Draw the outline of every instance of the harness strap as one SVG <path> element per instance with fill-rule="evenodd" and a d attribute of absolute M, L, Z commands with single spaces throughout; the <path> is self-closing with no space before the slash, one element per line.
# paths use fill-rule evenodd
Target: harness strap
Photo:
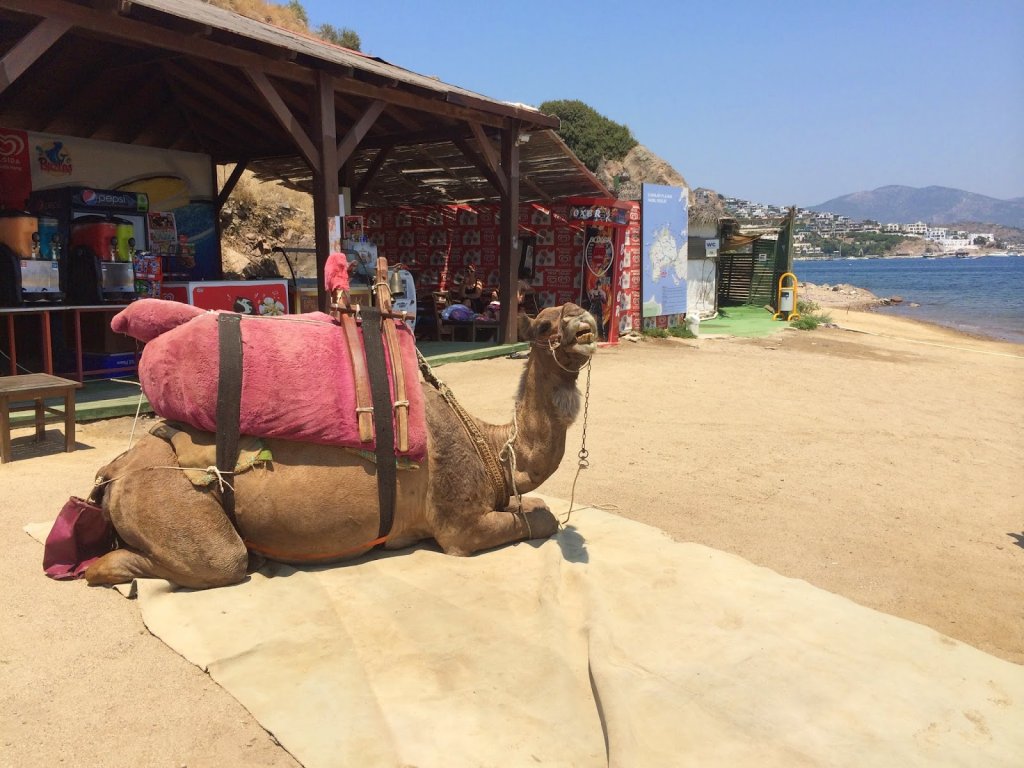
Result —
<path fill-rule="evenodd" d="M 388 536 L 393 523 L 396 497 L 397 465 L 395 454 L 395 439 L 392 415 L 392 398 L 384 351 L 381 323 L 381 313 L 375 308 L 362 309 L 363 322 L 363 337 L 369 371 L 376 432 L 376 463 L 380 524 L 378 537 Z"/>
<path fill-rule="evenodd" d="M 382 318 L 382 331 L 394 382 L 394 417 L 397 434 L 396 438 L 398 449 L 401 453 L 409 450 L 409 404 L 402 359 L 393 315 L 390 289 L 387 280 L 387 261 L 381 257 L 378 261 L 378 274 L 374 290 L 377 300 L 377 308 Z"/>
<path fill-rule="evenodd" d="M 242 374 L 242 341 L 240 327 L 240 315 L 232 313 L 221 313 L 218 317 L 219 369 L 218 382 L 218 396 L 216 418 L 217 431 L 216 438 L 216 466 L 220 473 L 233 474 L 238 456 Z M 231 483 L 224 483 L 221 492 L 221 503 L 232 525 L 236 527 L 234 488 Z"/>
<path fill-rule="evenodd" d="M 472 418 L 456 399 L 450 388 L 435 375 L 421 352 L 417 348 L 417 356 L 420 370 L 425 380 L 434 387 L 457 416 L 465 429 L 483 463 L 490 482 L 494 496 L 494 510 L 502 511 L 507 508 L 510 492 L 506 475 L 491 447 Z"/>
<path fill-rule="evenodd" d="M 362 343 L 359 337 L 356 320 L 351 313 L 344 291 L 336 291 L 332 308 L 332 314 L 338 321 L 345 336 L 349 362 L 355 385 L 357 422 L 361 442 L 370 442 L 373 438 L 373 415 L 370 391 L 370 383 Z"/>

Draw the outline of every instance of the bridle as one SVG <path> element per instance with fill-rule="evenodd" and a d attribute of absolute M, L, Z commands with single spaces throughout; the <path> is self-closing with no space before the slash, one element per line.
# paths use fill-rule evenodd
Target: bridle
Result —
<path fill-rule="evenodd" d="M 518 436 L 517 401 L 514 407 L 510 435 L 497 456 L 471 417 L 456 399 L 449 387 L 436 376 L 423 356 L 417 348 L 419 366 L 425 380 L 436 389 L 461 422 L 483 463 L 490 482 L 495 502 L 494 509 L 501 511 L 507 508 L 509 497 L 516 497 L 522 510 L 522 496 L 516 486 L 515 477 L 516 472 L 515 443 Z M 589 467 L 588 452 L 585 445 L 586 433 L 586 422 L 590 389 L 590 356 L 576 369 L 568 368 L 557 359 L 556 351 L 562 344 L 561 332 L 557 331 L 545 337 L 531 342 L 531 346 L 549 349 L 556 366 L 573 375 L 574 382 L 581 370 L 587 369 L 587 382 L 584 406 L 583 435 L 576 478 L 581 470 Z M 571 515 L 576 482 L 575 478 L 568 516 L 562 524 L 567 523 Z M 558 328 L 562 328 L 565 308 L 563 305 L 559 317 Z M 529 523 L 524 515 L 523 519 L 529 529 Z M 505 466 L 509 469 L 506 475 Z"/>
<path fill-rule="evenodd" d="M 557 330 L 545 337 L 530 342 L 532 347 L 549 350 L 553 360 L 558 367 L 567 372 L 578 375 L 580 371 L 590 366 L 592 356 L 587 356 L 585 361 L 577 368 L 573 369 L 568 367 L 558 360 L 556 352 L 558 348 L 563 346 L 563 340 L 561 330 L 564 324 L 565 305 L 563 305 L 560 310 L 557 326 Z"/>
<path fill-rule="evenodd" d="M 592 354 L 576 369 L 567 368 L 557 358 L 556 351 L 562 344 L 561 330 L 542 338 L 531 342 L 531 346 L 542 349 L 546 347 L 551 353 L 552 359 L 559 368 L 573 375 L 573 380 L 577 379 L 581 370 L 587 370 L 583 410 L 581 445 L 578 455 L 578 466 L 573 480 L 568 509 L 565 519 L 559 521 L 560 527 L 567 525 L 572 516 L 576 486 L 581 470 L 589 468 L 589 452 L 586 446 L 586 434 L 589 405 Z M 512 492 L 522 510 L 522 496 L 517 487 L 515 480 L 516 467 L 515 444 L 518 434 L 517 412 L 519 403 L 517 402 L 513 410 L 512 427 L 508 438 L 499 454 L 499 460 L 508 466 Z M 559 330 L 563 327 L 565 307 L 563 304 L 560 312 L 558 326 Z"/>

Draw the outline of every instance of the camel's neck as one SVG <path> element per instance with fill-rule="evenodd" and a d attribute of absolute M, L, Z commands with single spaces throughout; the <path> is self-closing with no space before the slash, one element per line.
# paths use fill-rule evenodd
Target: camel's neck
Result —
<path fill-rule="evenodd" d="M 534 490 L 556 471 L 564 455 L 566 431 L 576 418 L 580 407 L 580 394 L 576 386 L 577 375 L 559 368 L 554 360 L 534 355 L 529 360 L 523 374 L 515 407 L 515 423 L 491 428 L 486 432 L 496 452 L 500 452 L 515 429 L 515 487 L 520 493 Z M 504 471 L 509 472 L 507 462 Z"/>

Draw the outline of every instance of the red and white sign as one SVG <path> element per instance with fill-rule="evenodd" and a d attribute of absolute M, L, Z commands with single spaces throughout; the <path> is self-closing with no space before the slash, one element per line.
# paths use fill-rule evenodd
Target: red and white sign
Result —
<path fill-rule="evenodd" d="M 270 316 L 288 314 L 289 308 L 288 286 L 286 280 L 257 280 L 253 281 L 209 281 L 188 283 L 188 295 L 189 303 L 201 308 L 211 310 L 223 310 L 260 316 Z"/>
<path fill-rule="evenodd" d="M 32 190 L 31 169 L 28 136 L 24 131 L 0 128 L 0 209 L 10 209 L 19 210 L 24 209 Z"/>
<path fill-rule="evenodd" d="M 176 301 L 183 303 L 189 303 L 188 287 L 190 283 L 184 282 L 162 282 L 161 289 L 160 299 Z"/>

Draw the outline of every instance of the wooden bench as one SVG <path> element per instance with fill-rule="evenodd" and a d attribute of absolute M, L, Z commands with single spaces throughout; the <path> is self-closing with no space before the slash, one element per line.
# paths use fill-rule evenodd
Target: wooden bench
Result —
<path fill-rule="evenodd" d="M 30 374 L 0 377 L 0 463 L 8 463 L 12 457 L 10 413 L 19 411 L 35 410 L 34 422 L 37 442 L 45 441 L 45 424 L 64 422 L 65 452 L 75 451 L 75 390 L 82 385 L 74 381 L 47 374 L 34 373 Z M 64 397 L 64 411 L 46 406 L 45 399 Z"/>

